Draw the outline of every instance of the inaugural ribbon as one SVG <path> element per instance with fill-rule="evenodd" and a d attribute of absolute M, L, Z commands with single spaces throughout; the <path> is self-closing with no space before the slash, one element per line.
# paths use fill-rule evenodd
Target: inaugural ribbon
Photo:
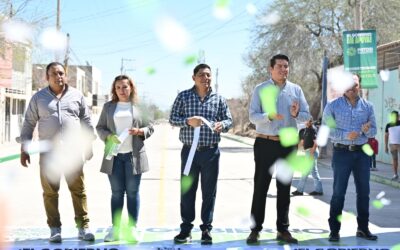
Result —
<path fill-rule="evenodd" d="M 193 160 L 197 146 L 199 141 L 200 133 L 200 128 L 202 127 L 195 127 L 194 130 L 194 136 L 193 140 L 189 153 L 188 158 L 185 165 L 183 173 L 184 175 L 188 176 L 190 171 Z M 206 124 L 214 133 L 214 131 L 211 124 L 208 120 L 203 117 L 200 117 L 204 124 Z"/>

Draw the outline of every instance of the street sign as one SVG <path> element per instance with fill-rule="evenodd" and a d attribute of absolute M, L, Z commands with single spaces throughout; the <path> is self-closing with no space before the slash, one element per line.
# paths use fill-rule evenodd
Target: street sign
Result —
<path fill-rule="evenodd" d="M 345 71 L 347 71 L 360 74 L 362 79 L 361 87 L 367 89 L 377 88 L 378 79 L 377 74 L 377 58 L 376 35 L 376 30 L 353 30 L 343 32 L 343 42 L 344 64 Z"/>

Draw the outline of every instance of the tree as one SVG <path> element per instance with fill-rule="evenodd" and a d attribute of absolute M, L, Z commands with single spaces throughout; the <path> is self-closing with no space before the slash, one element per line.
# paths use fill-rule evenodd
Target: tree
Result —
<path fill-rule="evenodd" d="M 343 64 L 342 31 L 353 29 L 353 13 L 356 0 L 276 0 L 257 18 L 264 21 L 266 15 L 275 11 L 281 17 L 278 22 L 271 24 L 260 22 L 254 27 L 253 32 L 254 37 L 250 51 L 245 59 L 252 70 L 252 72 L 242 84 L 245 98 L 249 98 L 255 85 L 262 82 L 258 80 L 267 78 L 268 59 L 280 52 L 288 55 L 291 60 L 291 68 L 290 79 L 302 86 L 310 106 L 310 110 L 315 119 L 320 111 L 322 68 L 322 59 L 325 52 L 330 60 L 330 67 Z M 375 29 L 377 33 L 377 43 L 381 44 L 400 39 L 400 28 L 398 24 L 400 20 L 400 1 L 396 0 L 377 1 L 373 0 L 362 0 L 363 29 Z"/>

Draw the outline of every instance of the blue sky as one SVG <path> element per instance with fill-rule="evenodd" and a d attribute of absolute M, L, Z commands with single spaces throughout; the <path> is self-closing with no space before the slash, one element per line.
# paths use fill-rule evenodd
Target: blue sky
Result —
<path fill-rule="evenodd" d="M 241 96 L 241 82 L 250 71 L 243 61 L 243 57 L 251 44 L 251 36 L 250 29 L 255 25 L 256 15 L 248 11 L 250 5 L 259 12 L 264 9 L 268 1 L 262 0 L 240 0 L 224 1 L 229 3 L 224 10 L 230 12 L 231 18 L 219 18 L 213 13 L 215 5 L 219 1 L 213 0 L 200 1 L 194 0 L 187 1 L 175 0 L 120 0 L 116 1 L 102 0 L 83 1 L 79 0 L 62 0 L 61 9 L 61 31 L 70 34 L 71 39 L 70 45 L 72 50 L 70 64 L 86 64 L 87 61 L 101 70 L 103 78 L 103 94 L 108 94 L 113 78 L 120 73 L 121 59 L 124 58 L 124 66 L 128 75 L 132 76 L 137 84 L 139 95 L 156 104 L 162 109 L 169 109 L 179 91 L 189 88 L 194 84 L 191 78 L 193 68 L 197 63 L 189 64 L 185 63 L 185 59 L 193 55 L 197 56 L 200 50 L 205 51 L 205 62 L 212 67 L 214 75 L 213 84 L 217 83 L 215 74 L 218 67 L 218 78 L 219 92 L 227 98 Z M 49 4 L 49 0 L 43 1 L 38 0 L 41 12 L 49 14 L 56 10 L 56 0 Z M 161 40 L 156 31 L 166 24 L 167 35 L 172 43 L 169 47 Z M 179 34 L 180 30 L 169 29 L 168 24 L 171 20 L 185 31 L 188 36 L 187 41 Z M 48 25 L 55 25 L 55 14 L 47 21 Z M 148 69 L 155 69 L 153 74 L 148 74 Z M 175 44 L 179 48 L 172 48 Z"/>

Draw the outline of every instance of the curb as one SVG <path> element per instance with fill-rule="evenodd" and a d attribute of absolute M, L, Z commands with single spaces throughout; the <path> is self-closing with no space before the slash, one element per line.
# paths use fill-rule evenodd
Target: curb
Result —
<path fill-rule="evenodd" d="M 378 183 L 390 186 L 396 188 L 400 189 L 400 182 L 391 180 L 391 179 L 377 175 L 371 172 L 370 176 L 370 180 L 375 182 Z M 253 143 L 250 143 L 246 141 L 247 140 L 242 138 L 246 138 L 248 137 L 243 137 L 231 134 L 227 133 L 229 134 L 222 134 L 221 136 L 224 138 L 238 142 L 251 146 L 253 146 Z M 321 166 L 325 168 L 331 168 L 331 165 L 326 163 L 322 161 L 318 161 L 318 166 Z M 254 139 L 252 138 L 248 138 L 252 140 Z"/>
<path fill-rule="evenodd" d="M 371 172 L 370 176 L 370 180 L 375 182 L 378 183 L 394 187 L 400 189 L 400 182 L 394 181 L 388 178 L 377 175 Z M 325 168 L 331 168 L 331 165 L 326 163 L 322 161 L 318 161 L 318 166 L 321 166 Z"/>

